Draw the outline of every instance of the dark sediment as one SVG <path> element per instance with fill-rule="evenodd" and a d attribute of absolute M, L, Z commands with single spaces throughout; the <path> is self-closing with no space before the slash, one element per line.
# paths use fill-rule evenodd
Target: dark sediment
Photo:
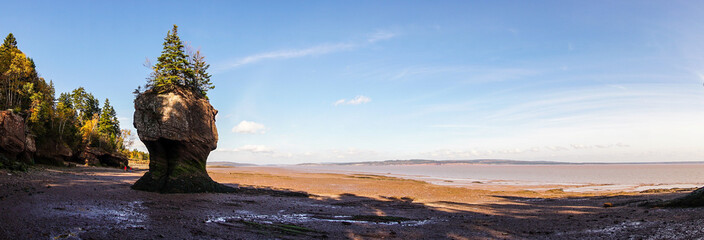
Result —
<path fill-rule="evenodd" d="M 700 207 L 704 206 L 704 187 L 696 190 L 684 196 L 667 201 L 660 201 L 652 202 L 648 204 L 644 204 L 644 206 L 657 207 L 672 207 L 676 208 L 687 207 Z"/>

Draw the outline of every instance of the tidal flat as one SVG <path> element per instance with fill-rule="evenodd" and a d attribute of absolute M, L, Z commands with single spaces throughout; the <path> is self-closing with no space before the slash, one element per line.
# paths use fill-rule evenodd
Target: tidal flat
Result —
<path fill-rule="evenodd" d="M 640 192 L 565 192 L 557 185 L 545 190 L 527 189 L 518 185 L 490 186 L 472 188 L 432 184 L 424 181 L 369 174 L 314 173 L 271 167 L 208 167 L 208 172 L 215 181 L 240 189 L 237 193 L 162 194 L 131 190 L 130 186 L 143 174 L 146 166 L 127 172 L 118 169 L 80 166 L 71 168 L 49 167 L 40 165 L 25 172 L 0 170 L 0 238 L 7 239 L 308 239 L 314 238 L 347 239 L 621 239 L 629 238 L 644 239 L 702 238 L 704 234 L 700 227 L 704 220 L 704 208 L 640 208 L 639 203 L 661 199 L 671 199 L 688 193 L 691 189 L 680 189 Z"/>

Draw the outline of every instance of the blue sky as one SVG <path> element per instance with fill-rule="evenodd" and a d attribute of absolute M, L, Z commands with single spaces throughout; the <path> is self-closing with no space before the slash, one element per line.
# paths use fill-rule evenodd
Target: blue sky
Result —
<path fill-rule="evenodd" d="M 303 1 L 15 1 L 3 3 L 5 9 L 0 17 L 0 34 L 14 33 L 22 50 L 35 60 L 41 75 L 56 84 L 57 92 L 67 92 L 81 85 L 101 99 L 108 98 L 114 104 L 123 128 L 132 128 L 133 89 L 144 83 L 150 71 L 142 65 L 146 59 L 155 60 L 161 52 L 163 39 L 173 23 L 179 25 L 180 38 L 205 53 L 216 88 L 209 93 L 212 103 L 219 112 L 217 120 L 220 142 L 208 161 L 228 161 L 267 164 L 291 164 L 305 162 L 340 162 L 397 159 L 467 159 L 492 158 L 588 162 L 669 161 L 702 161 L 704 154 L 700 141 L 704 135 L 704 30 L 704 4 L 693 1 Z"/>

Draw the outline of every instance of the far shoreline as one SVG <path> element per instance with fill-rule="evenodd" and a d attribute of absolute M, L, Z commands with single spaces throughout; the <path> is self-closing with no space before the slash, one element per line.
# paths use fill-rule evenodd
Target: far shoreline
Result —
<path fill-rule="evenodd" d="M 493 179 L 442 177 L 412 174 L 402 174 L 387 172 L 373 172 L 361 170 L 341 169 L 334 169 L 324 168 L 326 166 L 312 166 L 322 168 L 307 168 L 311 166 L 290 165 L 268 166 L 243 166 L 239 167 L 216 165 L 208 165 L 208 169 L 227 168 L 237 168 L 232 171 L 251 171 L 259 173 L 265 173 L 269 171 L 280 174 L 281 170 L 301 173 L 320 174 L 332 174 L 344 176 L 357 175 L 364 175 L 396 178 L 409 180 L 420 181 L 437 186 L 451 187 L 491 191 L 500 189 L 505 190 L 547 191 L 557 189 L 564 192 L 605 194 L 622 192 L 625 193 L 642 193 L 656 191 L 662 192 L 688 190 L 693 190 L 704 185 L 704 182 L 660 183 L 643 183 L 639 184 L 625 183 L 585 183 L 530 181 L 499 179 Z M 527 166 L 528 165 L 495 164 L 452 164 L 456 165 L 502 167 L 502 166 L 517 167 Z M 419 165 L 403 165 L 385 166 L 383 167 L 406 166 L 420 167 L 427 166 L 438 166 L 433 164 Z M 564 166 L 566 165 L 529 165 L 533 167 L 543 167 Z M 660 164 L 638 164 L 641 165 L 662 165 Z M 350 168 L 356 167 L 347 165 L 342 167 Z M 704 165 L 704 163 L 697 163 L 694 165 Z M 593 166 L 600 166 L 603 164 L 596 164 Z M 340 167 L 342 166 L 330 166 L 333 167 Z M 633 164 L 623 165 L 630 166 Z"/>

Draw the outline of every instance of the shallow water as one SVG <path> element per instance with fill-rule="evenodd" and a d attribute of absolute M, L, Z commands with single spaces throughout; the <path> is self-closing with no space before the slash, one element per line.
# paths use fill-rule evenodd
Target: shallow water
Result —
<path fill-rule="evenodd" d="M 633 186 L 648 185 L 704 185 L 704 164 L 585 164 L 583 165 L 408 165 L 386 166 L 292 166 L 287 168 L 301 171 L 351 173 L 369 173 L 418 179 L 440 184 L 450 185 L 472 183 L 484 183 L 488 182 L 497 183 L 528 185 L 541 185 L 554 184 L 573 185 L 596 184 L 623 185 Z"/>
<path fill-rule="evenodd" d="M 279 223 L 295 224 L 309 222 L 330 222 L 353 223 L 365 224 L 388 225 L 411 226 L 418 226 L 427 224 L 433 222 L 430 220 L 412 220 L 396 221 L 378 222 L 357 220 L 353 220 L 353 216 L 340 215 L 330 216 L 320 216 L 311 214 L 303 213 L 286 214 L 282 212 L 278 214 L 266 215 L 268 214 L 257 214 L 249 211 L 239 210 L 234 215 L 211 217 L 204 222 L 209 223 L 215 223 L 242 220 L 268 224 Z"/>

